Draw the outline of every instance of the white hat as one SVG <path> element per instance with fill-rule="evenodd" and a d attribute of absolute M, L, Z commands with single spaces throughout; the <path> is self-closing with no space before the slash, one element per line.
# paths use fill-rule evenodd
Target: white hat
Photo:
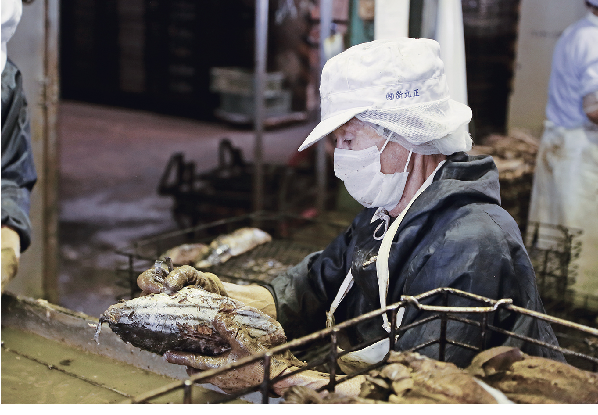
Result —
<path fill-rule="evenodd" d="M 2 71 L 4 69 L 7 57 L 7 50 L 6 45 L 7 43 L 15 32 L 21 17 L 22 11 L 22 0 L 1 0 L 1 37 L 0 62 Z"/>
<path fill-rule="evenodd" d="M 357 45 L 350 48 L 327 61 L 322 72 L 320 91 L 321 99 L 321 120 L 299 148 L 300 152 L 359 114 L 360 119 L 380 125 L 393 131 L 417 148 L 444 139 L 451 141 L 449 152 L 445 149 L 436 152 L 451 154 L 456 151 L 468 151 L 471 147 L 471 139 L 463 127 L 471 120 L 472 112 L 468 106 L 450 99 L 438 42 L 429 39 L 400 38 L 395 40 L 383 39 Z"/>

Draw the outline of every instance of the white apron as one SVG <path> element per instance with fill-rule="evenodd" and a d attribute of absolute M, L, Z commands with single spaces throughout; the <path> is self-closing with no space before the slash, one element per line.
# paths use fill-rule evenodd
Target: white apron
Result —
<path fill-rule="evenodd" d="M 588 294 L 598 297 L 598 130 L 589 127 L 585 128 L 567 129 L 555 126 L 552 122 L 546 120 L 543 136 L 538 152 L 528 220 L 547 224 L 560 225 L 570 228 L 577 228 L 583 230 L 579 240 L 582 244 L 580 257 L 575 262 L 578 267 L 576 280 L 571 288 L 581 296 Z M 541 250 L 549 246 L 539 246 Z"/>
<path fill-rule="evenodd" d="M 388 259 L 392 242 L 400 224 L 410 207 L 421 193 L 431 184 L 436 173 L 445 162 L 443 159 L 438 165 L 434 171 L 419 189 L 408 205 L 395 220 L 385 233 L 376 260 L 376 264 L 381 308 L 385 308 L 389 281 Z M 345 373 L 350 374 L 362 369 L 372 364 L 382 361 L 389 351 L 389 339 L 386 338 L 368 347 L 347 354 L 338 359 L 339 366 Z M 331 305 L 330 310 L 326 314 L 326 324 L 328 328 L 335 324 L 333 315 L 339 304 L 344 298 L 353 285 L 353 277 L 350 269 Z M 391 328 L 386 313 L 382 314 L 383 322 L 383 328 L 390 333 Z M 404 308 L 400 308 L 397 315 L 396 321 L 397 329 L 400 325 L 404 314 Z M 375 214 L 372 221 L 378 218 Z"/>

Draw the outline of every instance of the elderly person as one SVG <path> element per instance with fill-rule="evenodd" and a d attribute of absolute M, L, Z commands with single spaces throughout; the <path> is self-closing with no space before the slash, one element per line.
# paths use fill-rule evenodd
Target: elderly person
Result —
<path fill-rule="evenodd" d="M 467 156 L 473 142 L 465 128 L 471 117 L 471 108 L 450 99 L 438 44 L 431 39 L 380 40 L 355 46 L 329 60 L 323 69 L 321 81 L 322 119 L 299 149 L 304 149 L 331 133 L 336 140 L 334 170 L 352 196 L 365 207 L 346 231 L 333 240 L 325 250 L 308 255 L 301 263 L 274 279 L 268 287 L 222 284 L 230 296 L 262 309 L 280 322 L 289 338 L 296 338 L 399 301 L 402 295 L 417 295 L 439 287 L 450 287 L 494 299 L 511 298 L 516 305 L 543 313 L 532 267 L 515 221 L 500 205 L 498 173 L 491 156 Z M 551 326 L 497 312 L 491 324 L 556 344 Z M 343 334 L 341 347 L 346 348 L 385 334 L 391 329 L 385 315 L 376 322 L 359 325 Z M 405 350 L 439 337 L 440 323 L 436 321 L 407 331 L 397 339 L 396 350 Z M 202 370 L 218 366 L 218 359 L 178 352 L 168 352 L 165 356 L 168 361 Z M 448 328 L 451 338 L 463 343 L 476 343 L 480 337 L 480 329 L 449 321 Z M 529 354 L 551 356 L 549 351 L 535 347 L 525 347 L 517 340 L 491 335 L 483 346 L 487 348 L 504 344 L 520 347 Z M 287 379 L 277 386 L 278 390 L 293 384 L 321 386 L 325 377 L 315 372 L 308 372 Z M 446 360 L 461 366 L 468 365 L 475 352 L 449 345 L 446 351 Z M 385 354 L 369 349 L 353 358 L 369 362 L 381 360 Z M 423 318 L 422 312 L 408 310 L 397 322 L 403 326 Z M 274 375 L 288 368 L 293 361 L 275 360 Z M 438 345 L 423 348 L 420 352 L 436 358 Z M 462 298 L 452 305 L 465 306 L 479 305 Z M 351 393 L 353 384 L 341 385 L 341 392 Z M 231 377 L 221 379 L 220 385 L 230 386 Z M 352 365 L 340 365 L 349 372 Z"/>

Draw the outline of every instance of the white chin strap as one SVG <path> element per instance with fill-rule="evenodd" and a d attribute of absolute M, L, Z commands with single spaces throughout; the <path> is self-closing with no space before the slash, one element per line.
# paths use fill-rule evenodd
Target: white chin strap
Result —
<path fill-rule="evenodd" d="M 446 161 L 442 160 L 435 169 L 433 173 L 429 176 L 411 200 L 407 206 L 395 220 L 384 237 L 381 244 L 376 261 L 376 267 L 378 279 L 380 302 L 381 308 L 385 308 L 389 282 L 389 274 L 388 263 L 391 245 L 398 229 L 407 212 L 414 202 L 433 181 L 434 176 L 439 169 Z M 388 332 L 392 331 L 386 313 L 382 314 L 383 322 L 382 327 Z M 404 314 L 404 308 L 401 308 L 397 317 L 397 327 L 399 327 Z"/>
<path fill-rule="evenodd" d="M 386 233 L 388 229 L 390 220 L 389 212 L 385 208 L 379 207 L 374 214 L 370 222 L 371 223 L 375 222 L 376 220 L 381 219 L 383 222 L 378 225 L 373 234 L 373 238 L 376 240 L 382 240 Z M 414 152 L 410 151 L 404 169 L 403 173 L 406 173 L 411 157 Z M 384 230 L 380 236 L 378 236 L 378 232 L 382 226 L 384 226 Z M 388 142 L 387 141 L 381 151 L 381 153 Z"/>

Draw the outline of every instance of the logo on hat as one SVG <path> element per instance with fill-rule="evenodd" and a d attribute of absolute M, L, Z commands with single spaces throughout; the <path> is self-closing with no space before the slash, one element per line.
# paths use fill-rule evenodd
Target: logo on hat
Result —
<path fill-rule="evenodd" d="M 396 93 L 390 92 L 389 91 L 386 95 L 386 99 L 389 100 L 410 98 L 419 97 L 419 93 L 418 89 L 413 89 L 412 91 L 410 90 L 400 91 L 396 91 Z"/>

